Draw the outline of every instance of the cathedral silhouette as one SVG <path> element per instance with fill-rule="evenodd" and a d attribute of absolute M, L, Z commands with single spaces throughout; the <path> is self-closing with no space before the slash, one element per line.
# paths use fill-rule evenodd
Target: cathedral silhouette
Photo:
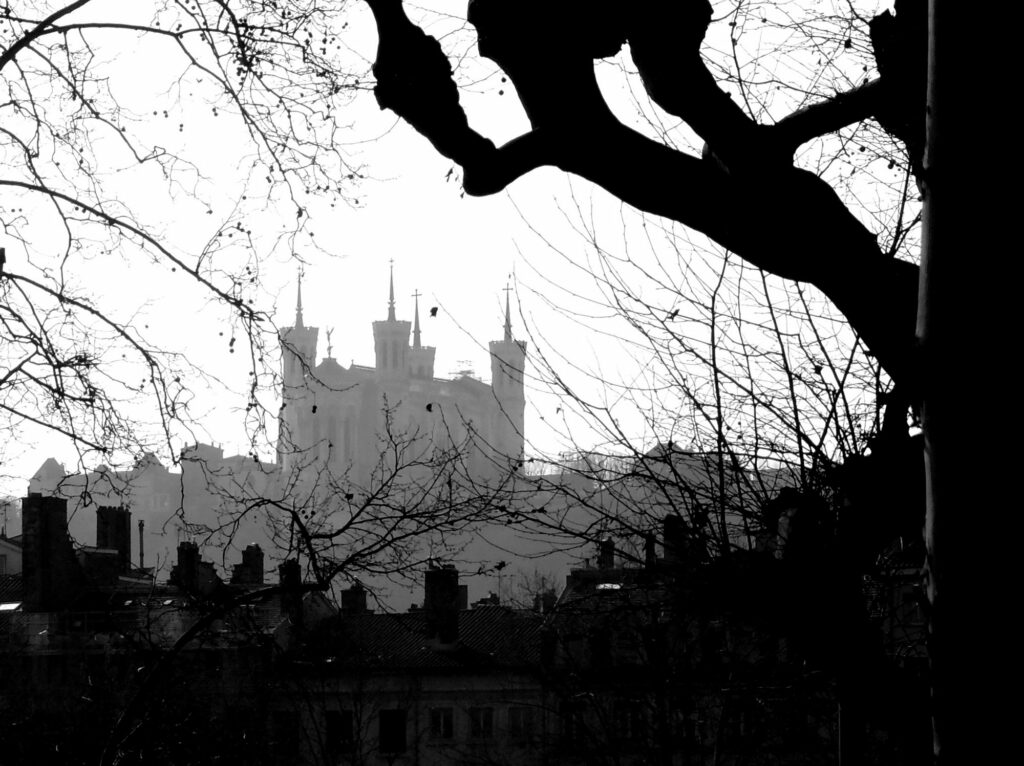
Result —
<path fill-rule="evenodd" d="M 328 332 L 327 355 L 317 362 L 318 328 L 305 325 L 300 278 L 294 324 L 280 331 L 282 359 L 282 407 L 276 460 L 280 471 L 328 472 L 333 478 L 345 477 L 354 484 L 365 485 L 390 442 L 418 440 L 426 450 L 462 449 L 468 478 L 484 481 L 513 472 L 524 454 L 524 368 L 527 352 L 526 342 L 513 339 L 507 291 L 503 338 L 490 342 L 491 385 L 464 373 L 452 379 L 435 377 L 435 348 L 423 345 L 418 292 L 414 294 L 413 321 L 397 319 L 393 267 L 390 274 L 386 319 L 372 322 L 376 364 L 343 366 L 333 356 Z"/>

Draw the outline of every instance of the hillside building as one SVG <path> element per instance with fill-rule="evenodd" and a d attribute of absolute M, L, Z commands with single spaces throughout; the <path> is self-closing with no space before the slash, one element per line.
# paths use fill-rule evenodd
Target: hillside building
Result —
<path fill-rule="evenodd" d="M 294 323 L 281 331 L 282 377 L 282 407 L 277 452 L 277 464 L 285 472 L 298 470 L 319 478 L 326 470 L 332 478 L 365 487 L 391 439 L 411 443 L 410 460 L 428 459 L 436 450 L 459 449 L 464 455 L 466 479 L 485 482 L 513 471 L 523 457 L 525 400 L 523 372 L 527 351 L 526 343 L 513 338 L 507 296 L 502 339 L 490 342 L 491 384 L 485 383 L 465 372 L 452 379 L 435 377 L 435 348 L 423 344 L 419 300 L 415 293 L 412 321 L 397 318 L 393 269 L 390 277 L 386 318 L 372 322 L 375 356 L 372 367 L 353 363 L 347 368 L 335 359 L 328 332 L 326 356 L 317 361 L 319 328 L 305 325 L 300 281 Z"/>

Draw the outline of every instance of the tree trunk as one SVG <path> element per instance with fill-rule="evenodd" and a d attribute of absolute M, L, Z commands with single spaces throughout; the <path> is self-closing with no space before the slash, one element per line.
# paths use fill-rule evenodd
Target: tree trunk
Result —
<path fill-rule="evenodd" d="M 1000 88 L 1010 88 L 1010 67 L 1001 66 L 999 50 L 1008 55 L 1005 43 L 988 51 L 991 21 L 975 10 L 930 0 L 927 142 L 923 188 L 925 201 L 918 327 L 919 351 L 918 384 L 925 441 L 927 590 L 930 612 L 929 652 L 932 670 L 932 708 L 935 760 L 942 766 L 999 762 L 996 755 L 1015 729 L 1003 720 L 1016 703 L 1003 701 L 1018 688 L 1005 677 L 1016 651 L 1005 627 L 1014 604 L 998 598 L 1011 592 L 1006 571 L 1019 552 L 1018 540 L 1007 538 L 1008 512 L 1021 501 L 1011 498 L 1013 456 L 998 451 L 997 429 L 1002 436 L 1017 436 L 1011 422 L 1016 402 L 1000 401 L 996 381 L 1006 355 L 1015 355 L 1008 323 L 995 317 L 1006 285 L 1007 243 L 1014 217 L 1006 212 L 1013 195 L 994 185 L 997 174 L 1014 184 L 1018 178 L 999 162 L 1016 151 L 1012 142 L 1002 145 L 1007 152 L 986 151 L 986 146 L 999 147 L 998 133 L 1006 123 L 987 118 L 982 110 L 1000 102 L 987 99 Z M 1005 685 L 1000 693 L 991 688 L 997 681 Z"/>

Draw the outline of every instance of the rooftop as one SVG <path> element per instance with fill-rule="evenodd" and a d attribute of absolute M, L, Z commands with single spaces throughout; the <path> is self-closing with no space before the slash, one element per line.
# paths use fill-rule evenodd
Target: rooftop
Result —
<path fill-rule="evenodd" d="M 422 611 L 394 614 L 365 612 L 359 613 L 343 613 L 321 624 L 310 638 L 308 648 L 298 659 L 338 669 L 403 669 L 470 670 L 479 671 L 535 667 L 540 661 L 540 634 L 543 617 L 535 612 L 499 606 L 482 606 L 462 611 L 458 614 L 458 643 L 442 647 L 428 639 L 426 613 Z"/>

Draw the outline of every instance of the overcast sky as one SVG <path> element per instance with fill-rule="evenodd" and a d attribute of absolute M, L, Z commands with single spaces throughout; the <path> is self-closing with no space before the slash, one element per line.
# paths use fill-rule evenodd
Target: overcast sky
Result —
<path fill-rule="evenodd" d="M 500 337 L 505 286 L 512 276 L 515 336 L 529 340 L 534 359 L 542 348 L 568 382 L 583 385 L 588 372 L 626 382 L 650 370 L 651 353 L 615 340 L 614 311 L 586 301 L 597 292 L 587 270 L 596 260 L 585 229 L 594 231 L 601 246 L 634 264 L 666 255 L 666 265 L 653 265 L 670 292 L 642 285 L 643 298 L 666 312 L 677 309 L 686 268 L 698 267 L 706 239 L 679 230 L 629 229 L 639 221 L 619 201 L 553 169 L 540 169 L 517 181 L 506 192 L 482 199 L 463 196 L 456 169 L 408 126 L 378 108 L 370 90 L 363 90 L 346 106 L 341 121 L 349 126 L 337 136 L 350 162 L 363 168 L 366 179 L 347 189 L 352 203 L 303 202 L 311 224 L 292 248 L 279 246 L 261 261 L 256 307 L 271 312 L 280 327 L 293 322 L 298 259 L 306 263 L 303 287 L 306 324 L 321 327 L 319 357 L 326 354 L 326 329 L 333 328 L 333 355 L 341 364 L 373 362 L 371 322 L 386 316 L 389 263 L 394 262 L 398 317 L 412 319 L 413 291 L 422 293 L 423 343 L 437 347 L 436 375 L 443 376 L 468 368 L 489 379 L 488 341 Z M 97 57 L 107 57 L 112 90 L 134 113 L 123 118 L 152 144 L 189 154 L 199 169 L 182 189 L 168 189 L 152 168 L 134 172 L 115 144 L 105 147 L 110 184 L 122 183 L 136 213 L 152 229 L 188 252 L 209 240 L 215 222 L 227 220 L 242 194 L 239 181 L 252 168 L 252 154 L 234 122 L 199 94 L 203 80 L 180 80 L 171 50 L 149 41 L 128 45 L 122 35 L 96 41 Z M 157 345 L 188 357 L 198 375 L 187 381 L 194 392 L 192 433 L 175 436 L 222 444 L 227 452 L 247 451 L 243 414 L 248 380 L 244 354 L 231 354 L 228 342 L 233 333 L 223 306 L 211 305 L 186 276 L 130 256 L 82 264 L 81 281 L 114 317 L 141 329 Z M 428 29 L 460 53 L 458 68 L 462 101 L 473 127 L 500 144 L 528 129 L 525 114 L 498 69 L 477 57 L 472 35 L 458 32 L 466 4 L 437 1 L 426 3 L 449 13 L 431 16 Z M 597 63 L 598 78 L 611 107 L 624 122 L 646 133 L 669 131 L 677 146 L 692 151 L 699 145 L 687 128 L 657 112 L 622 72 L 625 54 L 617 61 Z M 565 420 L 568 411 L 528 369 L 527 451 L 550 454 L 595 441 L 579 423 Z M 58 441 L 26 429 L 23 442 L 6 450 L 0 476 L 0 493 L 20 495 L 29 476 L 52 454 L 73 469 L 76 454 Z M 365 4 L 356 2 L 339 40 L 354 69 L 367 71 L 376 47 L 376 30 Z M 295 223 L 295 203 L 279 197 L 268 199 L 245 220 L 264 247 Z M 41 212 L 31 242 L 44 251 L 55 227 Z M 853 178 L 852 162 L 865 163 L 865 155 L 853 151 L 826 171 Z M 125 15 L 125 6 L 113 0 L 95 0 L 90 12 Z M 640 419 L 622 426 L 642 446 L 653 438 Z M 24 254 L 9 246 L 11 269 L 24 266 Z M 608 393 L 591 384 L 589 394 L 598 405 Z M 146 3 L 131 4 L 131 12 L 145 13 Z M 728 34 L 728 26 L 716 25 L 711 34 Z M 260 451 L 269 458 L 272 444 L 263 444 Z M 439 307 L 437 318 L 427 317 L 431 306 Z M 776 117 L 792 107 L 780 102 Z"/>
<path fill-rule="evenodd" d="M 319 356 L 326 356 L 326 329 L 333 328 L 333 356 L 342 363 L 373 364 L 371 321 L 386 317 L 388 266 L 394 262 L 398 318 L 412 319 L 414 290 L 421 292 L 423 343 L 437 347 L 436 375 L 445 377 L 466 368 L 489 379 L 488 341 L 500 338 L 506 284 L 512 285 L 513 332 L 522 339 L 540 330 L 551 344 L 572 327 L 558 327 L 556 314 L 531 298 L 530 289 L 581 279 L 578 271 L 568 266 L 549 246 L 584 253 L 588 244 L 572 230 L 570 208 L 581 200 L 590 205 L 590 190 L 553 170 L 540 170 L 516 182 L 508 192 L 481 199 L 465 196 L 450 163 L 391 113 L 381 113 L 370 91 L 362 91 L 344 115 L 351 128 L 342 137 L 352 162 L 362 165 L 367 177 L 352 192 L 359 204 L 310 204 L 316 247 L 299 243 L 294 251 L 307 263 L 303 288 L 306 324 L 321 327 Z M 248 369 L 228 353 L 222 309 L 209 305 L 178 274 L 155 280 L 147 265 L 129 261 L 86 273 L 85 280 L 105 308 L 135 324 L 166 349 L 186 353 L 192 363 L 225 384 L 194 381 L 195 438 L 223 444 L 228 452 L 247 449 L 241 419 Z M 173 149 L 176 142 L 200 163 L 214 212 L 234 204 L 232 180 L 245 160 L 227 120 L 215 120 L 202 100 L 177 99 L 174 68 L 157 48 L 110 43 L 112 87 L 136 111 L 138 131 L 152 133 L 154 142 Z M 526 118 L 500 73 L 484 67 L 462 97 L 475 127 L 500 143 L 527 129 Z M 176 241 L 202 240 L 204 219 L 186 198 L 168 208 L 164 188 L 137 180 L 127 191 L 150 224 Z M 26 430 L 24 445 L 8 451 L 2 492 L 20 495 L 29 476 L 52 454 L 73 469 L 76 453 L 59 440 Z M 280 326 L 290 325 L 294 314 L 297 263 L 280 251 L 263 263 L 261 307 L 273 311 Z M 543 408 L 554 410 L 556 403 L 541 404 L 542 385 L 533 381 L 527 427 L 533 451 L 557 451 L 567 445 L 540 420 Z M 344 36 L 356 60 L 372 58 L 376 40 L 371 15 L 357 3 Z M 587 338 L 567 335 L 564 345 L 573 347 L 581 360 L 600 354 L 608 366 L 607 348 L 595 348 Z M 259 222 L 270 231 L 277 211 L 270 209 Z M 293 215 L 293 208 L 280 205 L 281 218 Z M 19 256 L 15 247 L 9 255 L 14 266 Z M 428 318 L 432 306 L 440 308 L 436 318 Z"/>

